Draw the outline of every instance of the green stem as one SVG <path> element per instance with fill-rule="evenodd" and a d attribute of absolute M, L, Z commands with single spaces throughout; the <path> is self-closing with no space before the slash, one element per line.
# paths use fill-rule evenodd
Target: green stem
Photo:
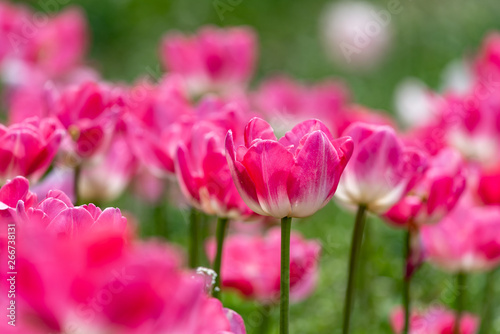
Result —
<path fill-rule="evenodd" d="M 74 176 L 73 183 L 75 198 L 75 206 L 81 205 L 80 190 L 79 184 L 81 173 L 81 164 L 77 163 L 74 169 Z"/>
<path fill-rule="evenodd" d="M 190 268 L 195 268 L 198 266 L 199 240 L 199 214 L 195 208 L 192 208 L 190 213 L 189 232 L 190 237 L 189 240 L 189 258 L 188 263 Z"/>
<path fill-rule="evenodd" d="M 350 319 L 353 306 L 355 290 L 356 271 L 362 242 L 365 222 L 366 208 L 365 206 L 360 205 L 357 212 L 352 238 L 351 245 L 349 265 L 349 269 L 347 287 L 345 295 L 343 325 L 343 334 L 349 334 Z"/>
<path fill-rule="evenodd" d="M 484 290 L 483 302 L 482 317 L 481 316 L 480 334 L 487 334 L 491 332 L 492 321 L 493 315 L 493 311 L 492 309 L 494 305 L 492 301 L 494 300 L 494 294 L 495 288 L 494 290 L 495 275 L 496 271 L 492 269 L 486 276 L 486 280 Z"/>
<path fill-rule="evenodd" d="M 220 300 L 221 296 L 221 267 L 223 251 L 223 245 L 226 232 L 229 221 L 227 218 L 221 218 L 219 217 L 217 221 L 216 233 L 216 237 L 217 249 L 213 268 L 217 275 L 216 278 L 215 285 L 213 291 L 213 297 Z"/>
<path fill-rule="evenodd" d="M 410 326 L 410 309 L 411 311 L 410 302 L 410 295 L 411 275 L 406 274 L 408 262 L 409 260 L 411 248 L 411 230 L 409 227 L 405 234 L 404 256 L 403 281 L 403 295 L 404 317 L 404 329 L 403 333 L 408 334 Z"/>
<path fill-rule="evenodd" d="M 456 311 L 456 315 L 454 327 L 454 334 L 459 334 L 460 332 L 460 324 L 462 315 L 464 308 L 465 291 L 466 285 L 466 274 L 460 271 L 457 275 L 457 288 Z"/>
<path fill-rule="evenodd" d="M 271 305 L 262 305 L 261 309 L 262 317 L 262 321 L 260 325 L 258 333 L 261 334 L 265 334 L 269 333 L 271 326 L 271 321 L 270 323 L 271 317 Z"/>
<path fill-rule="evenodd" d="M 291 227 L 292 217 L 286 217 L 281 219 L 281 268 L 280 291 L 280 334 L 289 334 L 289 300 L 290 278 L 290 243 Z"/>

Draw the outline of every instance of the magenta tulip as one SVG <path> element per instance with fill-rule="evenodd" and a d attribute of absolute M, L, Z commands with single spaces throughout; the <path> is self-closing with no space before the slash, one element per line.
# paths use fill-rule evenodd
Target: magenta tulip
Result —
<path fill-rule="evenodd" d="M 492 206 L 481 207 L 461 201 L 455 210 L 436 225 L 422 227 L 421 235 L 423 247 L 428 260 L 439 267 L 449 271 L 456 272 L 487 271 L 495 267 L 500 263 L 500 236 L 498 232 L 500 228 L 500 208 Z"/>
<path fill-rule="evenodd" d="M 278 303 L 280 288 L 280 230 L 275 228 L 269 231 L 266 236 L 252 236 L 240 234 L 227 236 L 224 245 L 224 257 L 222 263 L 222 287 L 235 290 L 248 299 L 257 301 L 262 304 L 272 305 Z M 291 237 L 290 260 L 291 275 L 290 286 L 290 296 L 292 301 L 297 302 L 307 298 L 314 290 L 317 281 L 320 250 L 320 245 L 314 240 L 305 240 L 298 232 L 292 232 Z M 207 246 L 209 256 L 213 258 L 215 254 L 215 244 L 212 240 Z"/>
<path fill-rule="evenodd" d="M 270 125 L 260 118 L 253 118 L 247 125 L 245 129 L 245 144 L 235 148 L 231 131 L 226 138 L 226 154 L 233 179 L 240 194 L 249 207 L 259 214 L 278 218 L 289 217 L 308 217 L 326 205 L 335 192 L 341 175 L 351 155 L 353 148 L 352 139 L 345 137 L 334 140 L 328 129 L 319 120 L 308 120 L 297 125 L 281 139 L 277 140 Z"/>
<path fill-rule="evenodd" d="M 397 226 L 407 226 L 409 223 L 418 225 L 434 223 L 440 220 L 452 210 L 465 189 L 466 177 L 465 165 L 459 153 L 451 149 L 444 149 L 437 156 L 430 158 L 428 167 L 422 176 L 418 178 L 415 184 L 406 195 L 385 214 L 387 221 Z"/>
<path fill-rule="evenodd" d="M 253 72 L 256 55 L 256 38 L 252 30 L 245 28 L 219 29 L 212 27 L 204 27 L 194 36 L 185 36 L 179 33 L 172 33 L 165 36 L 161 49 L 161 55 L 164 65 L 170 72 L 181 75 L 186 79 L 190 93 L 199 94 L 210 91 L 216 91 L 221 93 L 239 91 L 245 87 Z"/>
<path fill-rule="evenodd" d="M 184 195 L 194 207 L 210 215 L 215 215 L 220 218 L 240 219 L 248 217 L 254 213 L 241 198 L 233 182 L 224 151 L 224 137 L 226 129 L 219 127 L 211 122 L 198 122 L 191 131 L 191 137 L 185 145 L 181 144 L 178 149 L 176 164 L 176 172 L 180 187 Z"/>
<path fill-rule="evenodd" d="M 0 184 L 5 182 L 8 179 L 20 175 L 31 179 L 36 182 L 49 167 L 58 150 L 64 131 L 60 129 L 57 122 L 51 119 L 44 119 L 30 118 L 23 122 L 14 124 L 8 127 L 0 124 Z"/>

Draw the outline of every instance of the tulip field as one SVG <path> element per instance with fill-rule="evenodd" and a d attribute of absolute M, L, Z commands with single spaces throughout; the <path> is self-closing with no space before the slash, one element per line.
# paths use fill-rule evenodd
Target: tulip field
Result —
<path fill-rule="evenodd" d="M 0 1 L 0 278 L 1 334 L 281 334 L 316 333 L 361 334 L 500 334 L 500 56 L 500 3 L 496 0 L 282 1 L 248 0 L 114 0 Z"/>

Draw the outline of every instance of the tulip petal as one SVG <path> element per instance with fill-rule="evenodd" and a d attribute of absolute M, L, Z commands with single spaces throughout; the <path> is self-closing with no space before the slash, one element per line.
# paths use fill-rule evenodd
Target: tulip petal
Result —
<path fill-rule="evenodd" d="M 260 206 L 255 185 L 248 172 L 241 162 L 236 160 L 232 133 L 230 130 L 226 137 L 225 145 L 226 149 L 226 157 L 231 173 L 235 185 L 240 195 L 246 204 L 255 212 L 262 215 L 268 215 Z"/>
<path fill-rule="evenodd" d="M 330 141 L 326 134 L 320 131 L 315 131 L 305 137 L 305 143 L 297 154 L 296 161 L 291 171 L 288 181 L 288 192 L 292 209 L 292 217 L 306 217 L 311 215 L 324 206 L 332 197 L 337 187 L 340 176 L 346 164 L 347 160 L 341 158 Z"/>
<path fill-rule="evenodd" d="M 254 116 L 245 127 L 245 147 L 249 147 L 253 145 L 254 141 L 259 140 L 277 140 L 273 130 L 271 126 L 267 122 L 260 118 Z"/>
<path fill-rule="evenodd" d="M 259 203 L 263 211 L 268 215 L 278 218 L 282 218 L 288 216 L 291 212 L 291 206 L 287 191 L 287 183 L 290 173 L 291 168 L 294 164 L 294 159 L 292 154 L 282 145 L 275 141 L 265 140 L 255 144 L 248 150 L 243 159 L 242 163 L 248 172 L 250 178 L 254 183 Z"/>
<path fill-rule="evenodd" d="M 94 222 L 94 220 L 89 212 L 85 208 L 81 207 L 76 207 L 74 208 L 70 208 L 63 211 L 57 216 L 54 219 L 47 227 L 47 230 L 51 231 L 55 233 L 70 236 L 74 236 L 78 235 L 83 231 L 91 227 Z"/>
<path fill-rule="evenodd" d="M 292 153 L 299 147 L 301 139 L 308 134 L 313 132 L 319 130 L 325 133 L 327 138 L 331 141 L 335 140 L 334 139 L 329 130 L 321 121 L 315 119 L 311 119 L 305 121 L 298 124 L 291 130 L 284 135 L 279 141 L 283 146 L 288 147 L 293 147 Z"/>

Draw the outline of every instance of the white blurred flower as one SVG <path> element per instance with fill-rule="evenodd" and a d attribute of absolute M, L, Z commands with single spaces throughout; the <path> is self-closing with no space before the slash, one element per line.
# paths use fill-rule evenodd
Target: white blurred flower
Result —
<path fill-rule="evenodd" d="M 346 66 L 355 70 L 366 70 L 374 67 L 379 64 L 387 52 L 392 40 L 392 32 L 390 26 L 393 16 L 399 14 L 404 7 L 396 0 L 388 2 L 388 7 L 384 9 L 375 6 L 367 2 L 355 1 L 329 4 L 322 14 L 321 21 L 321 32 L 325 48 L 332 60 L 341 66 Z"/>

